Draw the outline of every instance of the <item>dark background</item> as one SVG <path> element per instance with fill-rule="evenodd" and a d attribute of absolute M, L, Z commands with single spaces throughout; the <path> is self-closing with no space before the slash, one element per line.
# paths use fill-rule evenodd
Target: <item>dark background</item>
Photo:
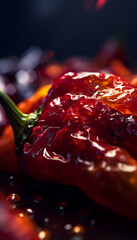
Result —
<path fill-rule="evenodd" d="M 56 59 L 62 60 L 72 55 L 82 55 L 91 57 L 95 55 L 106 39 L 114 36 L 122 38 L 125 46 L 128 50 L 131 62 L 137 64 L 137 0 L 128 1 L 130 0 L 107 0 L 106 4 L 100 9 L 96 9 L 96 0 L 94 0 L 94 4 L 87 12 L 84 8 L 85 0 L 19 0 L 4 0 L 0 2 L 0 58 L 7 57 L 11 55 L 15 55 L 19 56 L 32 45 L 37 45 L 46 51 L 50 50 L 54 51 Z"/>

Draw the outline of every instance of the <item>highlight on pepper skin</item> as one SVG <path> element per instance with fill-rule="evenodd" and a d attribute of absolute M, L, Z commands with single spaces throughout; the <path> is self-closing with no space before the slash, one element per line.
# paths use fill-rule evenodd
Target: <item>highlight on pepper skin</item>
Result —
<path fill-rule="evenodd" d="M 19 166 L 22 172 L 37 180 L 44 181 L 53 181 L 76 186 L 94 200 L 108 207 L 121 214 L 128 216 L 132 218 L 136 218 L 137 214 L 136 193 L 137 194 L 136 184 L 137 174 L 137 152 L 132 142 L 136 143 L 137 109 L 137 105 L 136 98 L 137 90 L 126 81 L 121 78 L 111 74 L 93 73 L 86 72 L 78 74 L 73 72 L 69 72 L 61 77 L 56 79 L 48 92 L 45 92 L 45 97 L 41 94 L 42 98 L 35 102 L 35 106 L 31 105 L 33 111 L 37 109 L 40 103 L 42 107 L 42 111 L 35 125 L 30 132 L 30 136 L 28 136 L 24 145 L 16 157 L 15 161 L 19 160 Z M 15 105 L 4 95 L 0 94 L 1 102 L 8 111 L 18 112 Z M 21 134 L 25 130 L 23 123 L 17 127 L 21 127 Z M 10 122 L 16 135 L 14 120 Z M 125 193 L 125 188 L 129 190 L 130 194 Z M 16 114 L 12 114 L 12 118 L 16 118 Z M 24 119 L 29 119 L 27 114 Z M 113 184 L 113 193 L 111 187 Z M 131 181 L 134 177 L 135 181 Z M 17 116 L 22 116 L 22 113 Z M 30 125 L 30 120 L 27 124 Z M 10 111 L 10 104 L 12 107 Z"/>

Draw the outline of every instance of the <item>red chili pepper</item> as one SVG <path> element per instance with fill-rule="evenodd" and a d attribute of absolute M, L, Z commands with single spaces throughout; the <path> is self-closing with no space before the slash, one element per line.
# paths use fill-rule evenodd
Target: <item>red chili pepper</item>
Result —
<path fill-rule="evenodd" d="M 15 119 L 11 115 L 15 106 L 11 102 L 12 110 L 11 114 L 7 97 L 1 93 L 0 98 L 11 121 L 15 135 L 15 140 L 18 152 L 20 168 L 23 172 L 36 179 L 42 181 L 50 180 L 65 184 L 72 184 L 78 187 L 90 197 L 96 201 L 124 215 L 137 219 L 137 204 L 136 200 L 137 196 L 137 152 L 136 148 L 137 138 L 137 89 L 132 87 L 130 84 L 118 77 L 111 75 L 84 73 L 81 74 L 69 73 L 55 81 L 46 98 L 43 107 L 42 113 L 37 113 L 25 115 L 15 109 Z M 31 129 L 32 133 L 28 136 L 28 125 Z"/>
<path fill-rule="evenodd" d="M 9 127 L 6 127 L 2 134 L 0 138 L 0 169 L 3 171 L 9 171 L 18 172 L 19 170 L 18 165 L 17 156 L 15 156 L 15 147 L 13 130 L 12 130 L 11 126 L 7 126 Z M 36 92 L 33 96 L 26 100 L 25 100 L 17 105 L 20 110 L 21 111 L 25 113 L 29 113 L 32 111 L 33 111 L 38 108 L 39 104 L 41 104 L 50 87 L 51 87 L 51 85 L 47 85 L 36 91 Z M 4 158 L 4 162 L 3 160 Z"/>

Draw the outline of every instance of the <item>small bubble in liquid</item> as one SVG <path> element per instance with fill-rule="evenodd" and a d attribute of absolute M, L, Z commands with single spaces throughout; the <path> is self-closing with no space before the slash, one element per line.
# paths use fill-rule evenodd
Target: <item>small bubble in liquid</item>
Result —
<path fill-rule="evenodd" d="M 24 217 L 24 213 L 20 212 L 19 215 L 19 217 L 23 218 Z"/>
<path fill-rule="evenodd" d="M 60 202 L 57 206 L 57 208 L 56 206 L 57 211 L 62 212 L 64 212 L 68 206 L 66 202 Z"/>
<path fill-rule="evenodd" d="M 25 208 L 24 213 L 30 216 L 34 214 L 34 210 L 31 208 Z"/>
<path fill-rule="evenodd" d="M 81 225 L 77 225 L 73 227 L 73 233 L 78 234 L 83 234 L 84 232 L 84 227 Z"/>
<path fill-rule="evenodd" d="M 38 238 L 41 240 L 47 240 L 51 239 L 51 234 L 49 230 L 41 230 L 38 234 Z"/>
<path fill-rule="evenodd" d="M 70 224 L 66 224 L 64 227 L 65 230 L 69 230 L 72 229 L 72 225 Z"/>
<path fill-rule="evenodd" d="M 20 200 L 20 196 L 18 194 L 14 193 L 13 193 L 9 195 L 8 194 L 7 201 L 7 202 L 11 204 L 15 204 L 19 202 Z"/>
<path fill-rule="evenodd" d="M 44 221 L 46 223 L 50 222 L 49 221 L 49 218 L 45 218 Z"/>
<path fill-rule="evenodd" d="M 14 177 L 11 175 L 8 180 L 8 182 L 12 187 L 14 184 Z"/>

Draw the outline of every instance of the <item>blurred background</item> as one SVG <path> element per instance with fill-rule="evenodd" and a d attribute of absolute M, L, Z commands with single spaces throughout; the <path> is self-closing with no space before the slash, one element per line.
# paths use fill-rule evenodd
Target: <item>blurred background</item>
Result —
<path fill-rule="evenodd" d="M 121 0 L 25 0 L 21 1 L 17 0 L 12 1 L 8 0 L 2 0 L 0 3 L 0 58 L 4 58 L 13 55 L 21 56 L 25 50 L 32 46 L 38 46 L 45 51 L 53 51 L 54 55 L 57 60 L 63 60 L 73 55 L 91 57 L 95 55 L 106 40 L 113 37 L 119 38 L 127 50 L 129 59 L 129 65 L 137 65 L 137 7 L 137 1 Z"/>

